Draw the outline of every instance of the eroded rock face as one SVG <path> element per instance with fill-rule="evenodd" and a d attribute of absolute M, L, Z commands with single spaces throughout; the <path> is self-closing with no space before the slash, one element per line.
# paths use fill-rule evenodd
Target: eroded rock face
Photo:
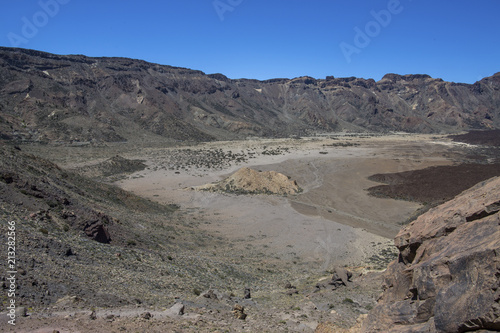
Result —
<path fill-rule="evenodd" d="M 496 177 L 481 183 L 459 195 L 454 199 L 428 212 L 400 231 L 394 241 L 400 252 L 399 259 L 390 264 L 385 275 L 384 290 L 378 304 L 370 313 L 363 326 L 363 332 L 463 332 L 483 329 L 500 331 L 500 178 Z"/>
<path fill-rule="evenodd" d="M 328 77 L 324 80 L 305 76 L 292 79 L 274 79 L 263 81 L 245 79 L 231 80 L 221 74 L 207 75 L 199 71 L 154 64 L 139 60 L 120 58 L 94 58 L 76 55 L 63 56 L 30 50 L 0 47 L 0 99 L 3 103 L 0 118 L 0 139 L 20 141 L 80 143 L 121 142 L 153 135 L 176 140 L 200 141 L 241 139 L 251 136 L 278 137 L 345 130 L 394 131 L 452 133 L 470 129 L 483 129 L 500 128 L 500 73 L 471 84 L 447 82 L 424 75 L 403 75 L 389 74 L 377 82 L 372 79 Z"/>

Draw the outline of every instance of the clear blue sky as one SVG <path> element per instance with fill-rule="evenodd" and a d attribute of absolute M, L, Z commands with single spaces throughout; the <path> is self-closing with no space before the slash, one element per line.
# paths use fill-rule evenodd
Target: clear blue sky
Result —
<path fill-rule="evenodd" d="M 471 83 L 500 71 L 500 0 L 442 0 L 249 0 L 70 0 L 12 1 L 0 0 L 0 45 L 21 47 L 61 54 L 82 54 L 90 56 L 116 56 L 137 58 L 157 63 L 201 70 L 207 73 L 222 73 L 231 78 L 247 78 L 266 79 L 278 77 L 291 78 L 306 75 L 321 79 L 330 74 L 336 77 L 352 76 L 379 79 L 386 73 L 424 73 L 450 81 Z M 371 13 L 380 13 L 379 22 Z"/>

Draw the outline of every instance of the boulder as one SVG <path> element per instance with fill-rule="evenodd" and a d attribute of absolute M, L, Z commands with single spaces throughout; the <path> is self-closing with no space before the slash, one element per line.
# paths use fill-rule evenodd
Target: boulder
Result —
<path fill-rule="evenodd" d="M 209 290 L 209 291 L 203 294 L 203 298 L 204 297 L 208 299 L 218 300 L 218 296 L 217 295 L 213 290 Z"/>
<path fill-rule="evenodd" d="M 341 267 L 337 267 L 334 271 L 332 278 L 329 284 L 334 286 L 336 288 L 342 286 L 348 286 L 351 282 L 352 274 L 353 273 Z"/>
<path fill-rule="evenodd" d="M 172 307 L 167 310 L 166 310 L 165 314 L 168 316 L 180 316 L 184 315 L 185 307 L 182 303 L 175 303 Z"/>
<path fill-rule="evenodd" d="M 97 319 L 97 315 L 95 310 L 94 310 L 90 313 L 89 318 L 91 320 L 95 320 Z"/>
<path fill-rule="evenodd" d="M 482 330 L 500 330 L 500 178 L 496 177 L 481 183 L 459 195 L 455 198 L 429 211 L 401 230 L 394 240 L 400 252 L 398 259 L 390 264 L 384 276 L 384 291 L 377 305 L 370 313 L 363 325 L 363 332 L 461 332 Z"/>
<path fill-rule="evenodd" d="M 143 319 L 148 320 L 152 318 L 152 316 L 150 312 L 145 312 L 143 313 L 139 316 Z"/>
<path fill-rule="evenodd" d="M 244 312 L 244 307 L 239 304 L 235 304 L 233 308 L 233 314 L 235 317 L 236 318 L 241 320 L 245 320 L 247 316 Z"/>
<path fill-rule="evenodd" d="M 244 293 L 244 299 L 251 299 L 251 292 L 250 288 L 246 287 L 248 288 L 245 288 Z"/>
<path fill-rule="evenodd" d="M 18 307 L 15 312 L 16 312 L 16 316 L 19 317 L 27 317 L 27 311 L 26 307 Z"/>

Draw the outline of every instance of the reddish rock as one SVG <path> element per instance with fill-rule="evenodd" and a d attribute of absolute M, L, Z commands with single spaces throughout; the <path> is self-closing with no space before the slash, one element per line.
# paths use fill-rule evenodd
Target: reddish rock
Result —
<path fill-rule="evenodd" d="M 394 241 L 400 252 L 399 259 L 390 264 L 385 275 L 384 290 L 378 304 L 370 313 L 363 326 L 363 332 L 463 332 L 483 329 L 500 331 L 500 179 L 497 177 L 481 183 L 459 195 L 454 199 L 434 208 L 400 231 Z"/>

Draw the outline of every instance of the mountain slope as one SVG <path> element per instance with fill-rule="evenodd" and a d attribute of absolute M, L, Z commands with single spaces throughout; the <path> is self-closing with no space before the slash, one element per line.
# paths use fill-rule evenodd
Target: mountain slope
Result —
<path fill-rule="evenodd" d="M 246 253 L 244 266 L 239 252 L 227 251 L 228 241 L 219 235 L 213 235 L 200 228 L 201 219 L 187 217 L 186 212 L 176 206 L 158 204 L 112 186 L 96 182 L 64 170 L 49 161 L 30 155 L 10 146 L 0 144 L 0 229 L 7 230 L 8 222 L 15 223 L 16 233 L 16 257 L 17 283 L 16 304 L 20 306 L 40 308 L 69 305 L 60 302 L 64 300 L 74 302 L 74 306 L 93 306 L 106 307 L 145 303 L 165 306 L 172 303 L 175 296 L 182 295 L 187 298 L 196 298 L 194 290 L 205 290 L 212 286 L 224 291 L 257 284 L 262 285 L 266 279 L 275 279 L 278 274 L 292 274 L 276 269 L 266 271 L 272 266 L 262 262 L 262 258 L 254 258 Z M 7 231 L 0 235 L 0 242 L 7 245 Z M 7 284 L 4 275 L 0 280 L 0 284 L 6 290 Z M 7 292 L 0 299 L 2 303 L 8 302 Z M 263 273 L 254 267 L 267 268 Z"/>
<path fill-rule="evenodd" d="M 46 142 L 109 142 L 161 137 L 174 140 L 190 140 L 199 141 L 244 138 L 248 136 L 285 136 L 344 129 L 377 131 L 398 130 L 414 132 L 455 132 L 467 129 L 500 128 L 500 73 L 471 85 L 447 82 L 424 75 L 386 75 L 382 80 L 328 77 L 322 81 L 307 77 L 261 81 L 244 79 L 232 80 L 221 74 L 206 75 L 199 71 L 154 64 L 139 60 L 120 58 L 91 58 L 80 55 L 62 56 L 25 49 L 0 48 L 0 138 Z"/>

